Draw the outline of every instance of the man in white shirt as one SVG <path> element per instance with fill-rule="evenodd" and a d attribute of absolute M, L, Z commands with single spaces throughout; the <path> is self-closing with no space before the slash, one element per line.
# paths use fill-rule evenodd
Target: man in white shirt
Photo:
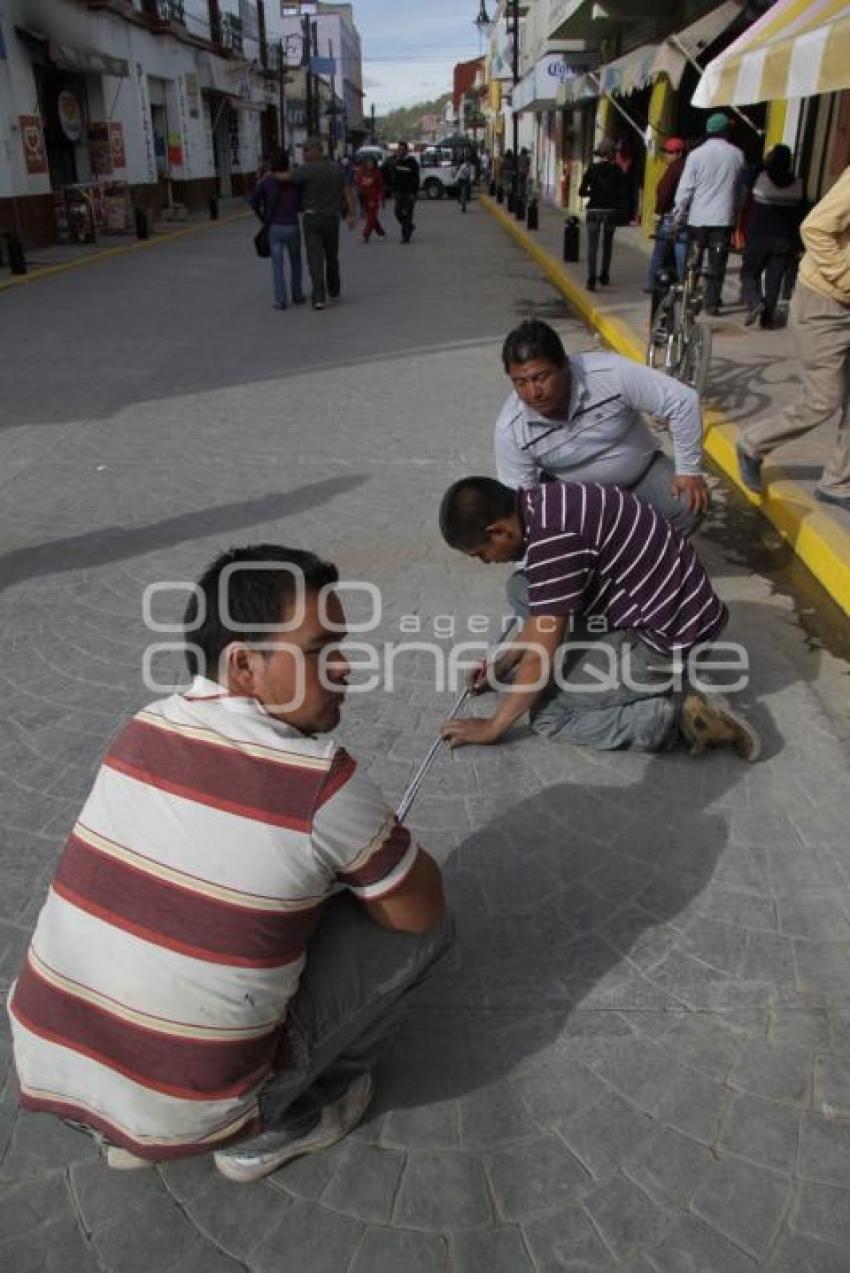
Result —
<path fill-rule="evenodd" d="M 598 352 L 567 356 L 557 332 L 542 320 L 528 320 L 508 334 L 502 350 L 503 365 L 514 386 L 496 422 L 494 445 L 499 480 L 514 489 L 530 487 L 549 477 L 562 481 L 594 482 L 627 489 L 661 513 L 681 535 L 689 535 L 696 529 L 709 504 L 709 491 L 702 474 L 702 421 L 698 393 L 671 378 L 614 354 Z M 664 454 L 658 440 L 643 418 L 644 414 L 658 418 L 669 426 L 673 444 L 674 463 Z"/>
<path fill-rule="evenodd" d="M 726 266 L 737 209 L 740 182 L 745 164 L 743 153 L 729 141 L 730 119 L 720 111 L 709 116 L 706 125 L 707 139 L 688 156 L 677 191 L 674 217 L 677 224 L 687 221 L 689 252 L 698 251 L 701 259 L 707 248 L 705 307 L 708 314 L 718 314 Z"/>

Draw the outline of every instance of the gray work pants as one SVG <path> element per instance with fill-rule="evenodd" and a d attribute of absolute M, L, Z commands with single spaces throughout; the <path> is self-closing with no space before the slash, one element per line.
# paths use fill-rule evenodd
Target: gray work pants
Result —
<path fill-rule="evenodd" d="M 850 497 L 850 428 L 848 424 L 848 399 L 850 395 L 850 307 L 814 291 L 798 281 L 790 307 L 789 322 L 799 360 L 803 394 L 797 402 L 780 415 L 752 425 L 742 432 L 741 444 L 748 454 L 760 459 L 781 444 L 803 435 L 837 417 L 838 421 L 837 440 L 818 485 L 827 494 Z"/>
<path fill-rule="evenodd" d="M 453 939 L 453 924 L 448 914 L 424 936 L 397 932 L 381 927 L 351 895 L 344 894 L 330 901 L 308 948 L 307 962 L 287 1017 L 288 1067 L 271 1078 L 260 1094 L 260 1107 L 265 1129 L 311 1127 L 322 1106 L 336 1099 L 358 1075 L 375 1069 L 400 1020 L 406 994 L 422 981 L 434 963 L 449 949 Z"/>
<path fill-rule="evenodd" d="M 545 737 L 604 750 L 629 749 L 654 752 L 672 749 L 678 738 L 680 695 L 667 688 L 670 669 L 665 659 L 625 632 L 594 633 L 580 620 L 574 620 L 561 675 L 562 686 L 553 683 L 545 690 L 530 714 L 531 729 Z M 508 603 L 523 620 L 528 617 L 528 587 L 526 575 L 520 571 L 510 577 L 507 588 Z M 626 643 L 631 645 L 631 686 L 618 679 L 600 690 L 595 684 L 597 675 L 604 673 L 608 681 Z M 571 643 L 589 648 L 568 649 Z"/>
<path fill-rule="evenodd" d="M 676 474 L 673 463 L 665 453 L 658 452 L 643 475 L 630 489 L 631 493 L 665 517 L 675 530 L 684 537 L 689 537 L 698 527 L 702 519 L 703 513 L 690 511 L 685 503 L 671 491 L 671 484 Z"/>

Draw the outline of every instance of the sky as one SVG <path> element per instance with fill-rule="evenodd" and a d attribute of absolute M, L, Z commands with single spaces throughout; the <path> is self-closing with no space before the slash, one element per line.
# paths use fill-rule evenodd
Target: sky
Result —
<path fill-rule="evenodd" d="M 374 101 L 377 113 L 431 99 L 451 90 L 453 65 L 457 62 L 475 58 L 483 52 L 483 45 L 473 21 L 479 10 L 479 0 L 353 0 L 355 23 L 361 35 L 365 99 L 364 108 L 367 113 Z M 488 0 L 488 11 L 493 12 L 497 0 Z"/>

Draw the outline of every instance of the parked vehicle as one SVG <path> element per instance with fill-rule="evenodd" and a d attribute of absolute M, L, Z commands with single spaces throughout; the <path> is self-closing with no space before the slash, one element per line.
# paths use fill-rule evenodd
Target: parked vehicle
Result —
<path fill-rule="evenodd" d="M 447 196 L 455 196 L 457 192 L 457 183 L 455 179 L 455 169 L 452 157 L 452 151 L 448 148 L 428 148 L 420 157 L 421 189 L 427 198 L 437 200 Z"/>

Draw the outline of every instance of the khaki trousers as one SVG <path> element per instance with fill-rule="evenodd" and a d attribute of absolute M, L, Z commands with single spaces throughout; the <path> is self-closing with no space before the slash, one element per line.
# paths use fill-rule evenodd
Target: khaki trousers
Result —
<path fill-rule="evenodd" d="M 848 426 L 848 398 L 850 394 L 850 306 L 826 297 L 798 282 L 792 299 L 789 321 L 801 367 L 802 397 L 796 404 L 777 417 L 753 425 L 743 431 L 741 442 L 744 450 L 756 458 L 762 457 L 778 446 L 838 417 L 838 436 L 819 483 L 819 488 L 829 494 L 850 495 L 850 430 Z"/>

